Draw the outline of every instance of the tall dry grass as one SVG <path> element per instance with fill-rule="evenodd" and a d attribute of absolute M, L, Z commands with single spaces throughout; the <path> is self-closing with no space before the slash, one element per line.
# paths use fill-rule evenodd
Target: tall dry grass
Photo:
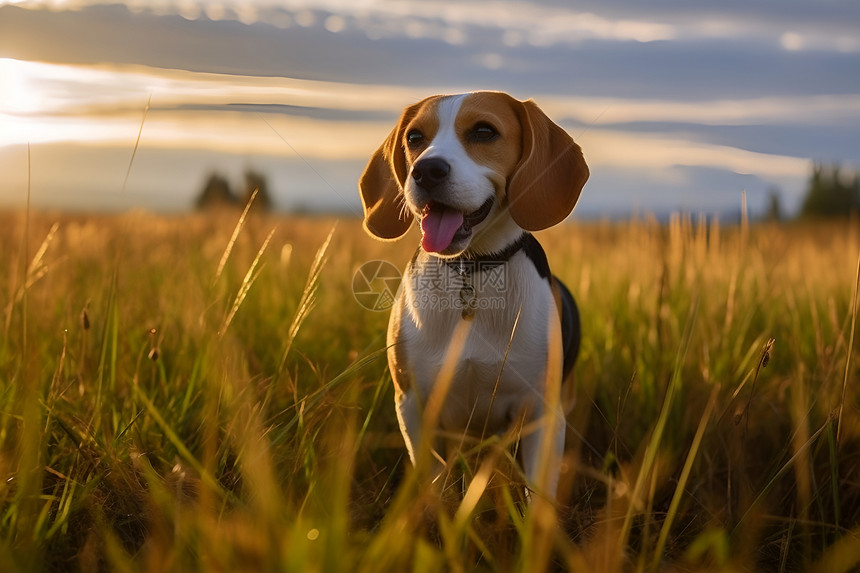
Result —
<path fill-rule="evenodd" d="M 525 509 L 511 435 L 467 446 L 455 465 L 454 495 L 440 497 L 411 472 L 397 428 L 384 357 L 386 314 L 366 311 L 351 296 L 352 274 L 365 261 L 382 258 L 404 267 L 416 243 L 413 236 L 393 245 L 365 238 L 358 221 L 250 216 L 240 222 L 238 213 L 168 217 L 139 213 L 99 216 L 0 214 L 0 307 L 3 321 L 0 357 L 0 562 L 7 571 L 281 571 L 515 571 L 555 570 L 594 571 L 850 571 L 860 563 L 860 426 L 854 322 L 860 230 L 859 224 L 724 225 L 681 217 L 664 226 L 650 220 L 568 225 L 540 234 L 554 270 L 571 288 L 581 305 L 584 339 L 576 371 L 577 401 L 569 426 L 560 502 L 553 512 Z"/>

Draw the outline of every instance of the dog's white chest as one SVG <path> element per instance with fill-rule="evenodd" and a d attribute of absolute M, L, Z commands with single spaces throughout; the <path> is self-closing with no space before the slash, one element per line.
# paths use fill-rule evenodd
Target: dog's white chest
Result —
<path fill-rule="evenodd" d="M 542 396 L 547 348 L 547 326 L 553 302 L 549 283 L 539 277 L 524 254 L 520 253 L 504 264 L 471 267 L 462 272 L 456 266 L 433 259 L 415 261 L 402 292 L 404 311 L 399 333 L 418 395 L 422 401 L 428 398 L 439 381 L 439 374 L 447 360 L 455 361 L 454 377 L 441 413 L 440 425 L 446 430 L 480 432 L 485 428 L 492 433 L 506 429 L 520 412 Z M 451 348 L 453 332 L 465 322 L 468 329 L 465 345 L 457 356 Z"/>

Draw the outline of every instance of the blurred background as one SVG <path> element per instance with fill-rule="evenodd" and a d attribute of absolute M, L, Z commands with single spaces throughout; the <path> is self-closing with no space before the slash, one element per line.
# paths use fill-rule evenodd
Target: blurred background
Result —
<path fill-rule="evenodd" d="M 261 187 L 273 211 L 361 213 L 356 182 L 370 153 L 383 141 L 403 107 L 431 94 L 488 89 L 507 91 L 521 99 L 532 98 L 582 146 L 593 173 L 574 215 L 581 218 L 620 217 L 646 212 L 662 217 L 675 210 L 718 215 L 725 221 L 738 216 L 744 191 L 752 215 L 791 217 L 803 210 L 815 188 L 837 189 L 847 202 L 830 208 L 860 207 L 860 4 L 855 0 L 724 0 L 716 2 L 609 0 L 495 0 L 468 2 L 457 0 L 165 0 L 104 3 L 94 0 L 0 1 L 0 207 L 16 208 L 26 204 L 28 181 L 34 207 L 75 211 L 115 211 L 141 208 L 162 212 L 186 212 L 206 201 L 239 202 L 250 187 Z"/>

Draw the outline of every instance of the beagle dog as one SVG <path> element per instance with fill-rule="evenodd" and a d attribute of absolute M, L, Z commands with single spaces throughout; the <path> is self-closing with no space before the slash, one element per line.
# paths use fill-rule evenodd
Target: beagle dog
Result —
<path fill-rule="evenodd" d="M 502 92 L 478 92 L 459 95 L 432 96 L 406 108 L 393 130 L 371 158 L 359 182 L 366 231 L 378 239 L 395 240 L 405 234 L 415 220 L 420 224 L 421 244 L 407 268 L 392 310 L 388 331 L 388 361 L 394 384 L 397 417 L 411 461 L 415 466 L 423 450 L 434 454 L 441 434 L 489 436 L 520 424 L 519 450 L 528 485 L 550 498 L 555 497 L 565 434 L 562 385 L 572 370 L 579 347 L 579 314 L 569 290 L 551 274 L 544 251 L 531 233 L 562 222 L 571 212 L 589 175 L 580 147 L 532 101 L 521 102 Z"/>

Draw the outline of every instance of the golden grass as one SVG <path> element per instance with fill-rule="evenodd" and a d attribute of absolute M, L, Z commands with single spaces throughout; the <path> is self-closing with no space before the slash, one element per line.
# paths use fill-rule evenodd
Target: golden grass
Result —
<path fill-rule="evenodd" d="M 391 245 L 366 238 L 358 221 L 249 216 L 237 224 L 238 214 L 159 216 L 143 213 L 100 216 L 7 213 L 0 215 L 0 308 L 3 312 L 0 362 L 0 561 L 8 571 L 248 571 L 271 570 L 324 571 L 695 571 L 793 570 L 850 571 L 860 565 L 860 420 L 854 338 L 860 224 L 846 223 L 733 226 L 678 217 L 666 226 L 651 220 L 565 225 L 540 234 L 554 271 L 568 284 L 580 304 L 584 336 L 576 371 L 577 401 L 570 422 L 560 504 L 552 511 L 525 508 L 510 435 L 467 444 L 455 464 L 454 494 L 440 497 L 411 471 L 398 433 L 384 356 L 386 315 L 363 309 L 351 296 L 352 276 L 362 262 L 384 258 L 402 269 L 417 244 L 414 235 Z"/>

